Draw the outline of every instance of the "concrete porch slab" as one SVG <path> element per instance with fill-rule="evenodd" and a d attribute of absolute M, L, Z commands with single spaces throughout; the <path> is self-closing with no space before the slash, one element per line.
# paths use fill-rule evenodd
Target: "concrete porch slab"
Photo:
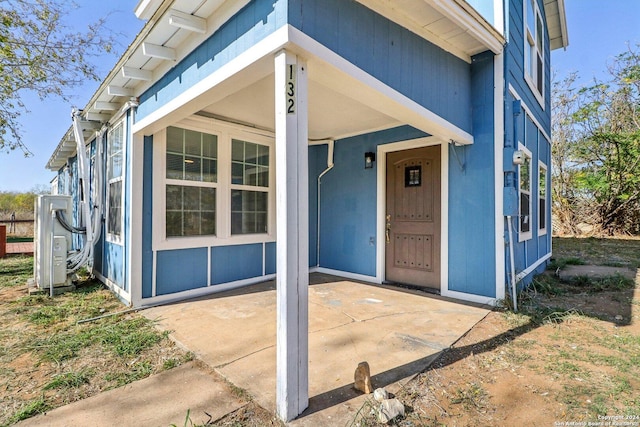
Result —
<path fill-rule="evenodd" d="M 367 361 L 371 368 L 373 387 L 384 387 L 393 392 L 399 381 L 408 379 L 428 366 L 442 349 L 447 348 L 488 313 L 488 308 L 451 302 L 437 296 L 364 284 L 323 275 L 311 275 L 311 282 L 328 282 L 312 285 L 309 290 L 309 376 L 310 408 L 291 425 L 330 425 L 343 424 L 352 419 L 366 398 L 352 388 L 354 371 L 359 362 Z M 237 386 L 247 390 L 262 407 L 275 412 L 276 350 L 276 295 L 273 281 L 256 287 L 149 309 L 143 312 L 150 319 L 157 320 L 160 327 L 170 331 L 173 338 Z"/>

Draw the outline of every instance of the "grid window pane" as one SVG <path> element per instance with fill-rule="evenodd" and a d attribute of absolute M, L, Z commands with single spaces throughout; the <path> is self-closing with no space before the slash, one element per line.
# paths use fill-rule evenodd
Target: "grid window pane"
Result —
<path fill-rule="evenodd" d="M 205 182 L 217 182 L 217 136 L 195 131 L 182 129 L 173 127 L 168 127 L 167 132 L 166 177 L 169 179 L 175 179 Z"/>
<path fill-rule="evenodd" d="M 182 153 L 184 152 L 183 142 L 184 140 L 184 130 L 179 128 L 169 127 L 167 130 L 167 152 Z"/>
<path fill-rule="evenodd" d="M 182 155 L 178 155 L 174 154 L 168 152 L 166 156 L 167 168 L 166 173 L 166 177 L 170 179 L 184 179 L 184 159 Z"/>
<path fill-rule="evenodd" d="M 216 216 L 215 212 L 216 200 L 216 188 L 172 185 L 166 185 L 166 237 L 208 235 L 215 235 L 216 231 Z"/>
<path fill-rule="evenodd" d="M 108 169 L 108 178 L 109 180 L 120 177 L 122 176 L 123 156 L 123 135 L 124 131 L 122 122 L 109 132 L 107 139 Z"/>
<path fill-rule="evenodd" d="M 268 187 L 269 161 L 269 147 L 262 145 L 234 139 L 232 141 L 232 184 L 245 185 L 263 187 Z"/>
<path fill-rule="evenodd" d="M 521 193 L 520 196 L 520 231 L 525 233 L 530 231 L 530 214 L 529 210 L 530 204 L 530 198 L 529 194 Z"/>
<path fill-rule="evenodd" d="M 231 220 L 231 230 L 232 234 L 250 234 L 267 233 L 268 215 L 268 193 L 259 191 L 236 190 L 232 190 L 231 195 L 231 203 L 232 207 Z"/>

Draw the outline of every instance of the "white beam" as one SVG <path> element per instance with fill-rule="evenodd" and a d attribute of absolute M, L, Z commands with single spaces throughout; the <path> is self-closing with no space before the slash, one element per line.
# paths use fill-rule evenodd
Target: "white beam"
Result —
<path fill-rule="evenodd" d="M 146 42 L 142 42 L 142 47 L 143 55 L 150 57 L 167 60 L 176 61 L 176 54 L 175 49 Z"/>
<path fill-rule="evenodd" d="M 276 411 L 282 420 L 289 421 L 301 414 L 308 405 L 308 235 L 308 109 L 307 98 L 308 88 L 306 63 L 295 55 L 283 50 L 275 54 L 275 107 L 276 171 L 277 259 L 277 358 Z"/>
<path fill-rule="evenodd" d="M 176 10 L 171 10 L 169 14 L 169 24 L 176 27 L 184 29 L 190 31 L 204 34 L 206 31 L 206 20 L 203 18 L 194 15 L 190 15 Z"/>
<path fill-rule="evenodd" d="M 108 95 L 113 96 L 124 96 L 129 97 L 133 96 L 133 92 L 132 89 L 122 87 L 113 85 L 108 85 L 107 90 Z"/>
<path fill-rule="evenodd" d="M 97 110 L 106 110 L 113 111 L 118 109 L 120 105 L 121 104 L 102 101 L 96 101 L 94 104 L 94 109 Z"/>
<path fill-rule="evenodd" d="M 121 72 L 123 77 L 132 79 L 136 80 L 151 81 L 153 76 L 152 71 L 148 70 L 144 70 L 136 68 L 131 67 L 123 66 Z"/>

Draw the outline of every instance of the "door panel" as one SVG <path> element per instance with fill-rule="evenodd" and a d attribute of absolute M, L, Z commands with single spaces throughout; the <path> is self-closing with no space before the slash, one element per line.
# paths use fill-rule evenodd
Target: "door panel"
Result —
<path fill-rule="evenodd" d="M 386 205 L 387 209 L 386 280 L 418 286 L 440 289 L 440 145 L 387 154 L 387 169 L 386 180 L 387 196 Z"/>

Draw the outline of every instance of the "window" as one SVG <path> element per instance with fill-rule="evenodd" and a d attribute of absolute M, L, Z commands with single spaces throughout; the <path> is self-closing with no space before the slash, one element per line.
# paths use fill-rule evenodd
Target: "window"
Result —
<path fill-rule="evenodd" d="M 192 116 L 154 135 L 154 144 L 159 148 L 153 152 L 154 171 L 153 198 L 154 217 L 153 226 L 153 247 L 164 250 L 236 244 L 249 244 L 275 240 L 275 218 L 272 214 L 275 204 L 273 135 L 269 132 L 198 116 Z"/>
<path fill-rule="evenodd" d="M 531 152 L 520 144 L 519 149 L 524 152 L 523 160 L 522 164 L 518 166 L 519 188 L 519 241 L 530 239 L 532 234 L 531 229 Z"/>
<path fill-rule="evenodd" d="M 525 79 L 542 105 L 544 90 L 544 28 L 540 11 L 535 0 L 525 0 L 526 6 L 526 19 L 524 43 Z"/>
<path fill-rule="evenodd" d="M 124 124 L 122 121 L 109 131 L 107 138 L 107 179 L 108 185 L 107 208 L 107 235 L 111 242 L 121 242 L 122 233 L 123 213 L 123 163 Z"/>
<path fill-rule="evenodd" d="M 217 172 L 218 168 L 217 159 L 218 145 L 217 136 L 201 132 L 173 127 L 169 127 L 166 132 L 166 185 L 165 189 L 166 203 L 166 214 L 165 229 L 167 237 L 195 236 L 216 234 L 216 208 Z"/>
<path fill-rule="evenodd" d="M 267 233 L 268 229 L 268 198 L 269 176 L 269 147 L 267 146 L 241 140 L 232 139 L 231 194 L 231 235 Z"/>
<path fill-rule="evenodd" d="M 538 206 L 539 216 L 538 225 L 539 231 L 538 235 L 542 235 L 546 234 L 547 230 L 547 166 L 543 163 L 539 161 L 538 176 Z"/>

